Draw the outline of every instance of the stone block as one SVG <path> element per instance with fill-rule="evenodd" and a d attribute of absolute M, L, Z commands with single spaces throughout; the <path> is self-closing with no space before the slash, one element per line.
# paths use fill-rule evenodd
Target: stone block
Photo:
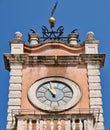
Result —
<path fill-rule="evenodd" d="M 88 54 L 98 54 L 98 44 L 94 44 L 90 43 L 92 44 L 88 43 L 90 44 L 85 44 L 85 53 Z"/>
<path fill-rule="evenodd" d="M 22 83 L 22 77 L 20 76 L 10 76 L 10 83 L 14 83 L 12 84 L 16 83 L 20 83 L 18 84 Z"/>
<path fill-rule="evenodd" d="M 8 102 L 8 105 L 13 106 L 20 106 L 21 104 L 21 99 L 17 98 L 10 98 Z"/>
<path fill-rule="evenodd" d="M 22 63 L 10 63 L 10 68 L 13 69 L 22 69 Z"/>
<path fill-rule="evenodd" d="M 17 44 L 11 44 L 11 54 L 23 54 L 23 44 L 19 44 L 21 43 Z"/>
<path fill-rule="evenodd" d="M 102 99 L 100 98 L 90 98 L 90 106 L 93 106 L 98 105 L 96 106 L 100 105 L 98 106 L 102 105 Z"/>
<path fill-rule="evenodd" d="M 90 82 L 91 84 L 91 82 L 95 83 L 100 82 L 100 77 L 98 76 L 88 76 L 88 82 Z"/>
<path fill-rule="evenodd" d="M 15 90 L 15 91 L 19 90 L 20 92 L 22 85 L 21 87 L 21 83 L 19 84 L 15 84 L 17 83 L 13 84 L 10 84 L 9 90 Z"/>
<path fill-rule="evenodd" d="M 91 90 L 90 92 L 90 96 L 89 94 L 90 98 L 93 97 L 95 98 L 102 97 L 101 91 L 99 90 Z"/>
<path fill-rule="evenodd" d="M 99 69 L 89 69 L 88 71 L 88 75 L 93 76 L 91 75 L 95 76 L 99 76 L 100 74 L 100 73 Z"/>
<path fill-rule="evenodd" d="M 97 63 L 98 64 L 94 63 L 88 63 L 87 66 L 88 70 L 91 69 L 99 69 L 100 67 L 101 66 Z"/>
<path fill-rule="evenodd" d="M 10 71 L 10 75 L 13 76 L 22 76 L 22 70 L 20 69 L 13 69 Z"/>
<path fill-rule="evenodd" d="M 101 90 L 101 86 L 100 83 L 89 83 L 89 90 Z"/>
<path fill-rule="evenodd" d="M 21 98 L 21 91 L 9 91 L 9 98 Z"/>

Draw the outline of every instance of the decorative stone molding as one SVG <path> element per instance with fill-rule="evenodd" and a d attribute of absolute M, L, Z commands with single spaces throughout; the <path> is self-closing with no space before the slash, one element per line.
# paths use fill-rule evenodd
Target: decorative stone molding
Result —
<path fill-rule="evenodd" d="M 70 33 L 68 36 L 68 43 L 71 45 L 77 45 L 78 43 L 79 38 L 78 40 L 79 37 L 79 34 L 75 33 Z"/>
<path fill-rule="evenodd" d="M 20 32 L 15 32 L 14 37 L 16 40 L 22 40 L 22 33 Z"/>
<path fill-rule="evenodd" d="M 15 32 L 14 36 L 14 40 L 10 41 L 11 50 L 11 54 L 23 54 L 24 50 L 23 47 L 24 49 L 24 41 L 22 41 L 22 33 L 18 32 Z"/>
<path fill-rule="evenodd" d="M 30 45 L 35 45 L 39 44 L 40 38 L 39 34 L 33 33 L 31 33 L 27 36 L 29 37 L 29 41 Z"/>
<path fill-rule="evenodd" d="M 88 32 L 87 35 L 87 40 L 85 42 L 85 53 L 88 54 L 98 54 L 98 47 L 99 41 L 94 39 L 94 33 L 92 32 Z"/>
<path fill-rule="evenodd" d="M 94 33 L 93 32 L 89 32 L 85 35 L 87 36 L 87 40 L 94 40 Z"/>
<path fill-rule="evenodd" d="M 17 63 L 21 63 L 24 65 L 26 64 L 30 65 L 28 64 L 35 65 L 41 64 L 50 65 L 87 65 L 88 62 L 89 64 L 90 62 L 91 66 L 88 66 L 88 68 L 91 67 L 92 67 L 92 66 L 92 64 L 97 63 L 98 63 L 99 66 L 95 66 L 94 64 L 95 69 L 96 68 L 100 66 L 101 67 L 103 66 L 104 62 L 105 55 L 103 54 L 81 54 L 77 56 L 71 56 L 73 55 L 69 56 L 31 56 L 27 54 L 19 54 L 21 55 L 17 54 L 16 55 L 10 54 L 6 54 L 4 55 L 5 61 L 6 69 L 9 69 L 10 70 L 10 63 L 13 64 L 15 62 L 16 62 L 16 66 L 13 65 L 12 67 L 11 65 L 11 68 L 18 68 L 19 64 L 18 65 L 17 67 Z"/>

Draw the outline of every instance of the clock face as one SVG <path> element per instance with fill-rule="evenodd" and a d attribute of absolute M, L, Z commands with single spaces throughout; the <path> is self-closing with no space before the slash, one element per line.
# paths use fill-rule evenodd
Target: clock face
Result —
<path fill-rule="evenodd" d="M 79 87 L 76 83 L 71 80 L 61 77 L 56 76 L 54 77 L 48 77 L 41 79 L 37 81 L 33 84 L 31 86 L 28 91 L 28 98 L 31 103 L 36 107 L 43 110 L 53 112 L 58 112 L 66 110 L 72 107 L 77 104 L 81 97 L 81 92 Z"/>
<path fill-rule="evenodd" d="M 73 96 L 73 92 L 71 88 L 66 84 L 59 81 L 51 81 L 47 82 L 41 85 L 36 91 L 36 96 L 37 98 L 40 102 L 50 106 L 61 106 L 66 104 L 71 100 Z"/>

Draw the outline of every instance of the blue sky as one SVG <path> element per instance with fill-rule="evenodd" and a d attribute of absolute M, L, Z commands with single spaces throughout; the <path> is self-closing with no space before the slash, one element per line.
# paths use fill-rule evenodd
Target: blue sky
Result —
<path fill-rule="evenodd" d="M 77 28 L 79 33 L 80 33 L 80 38 L 81 42 L 85 40 L 86 38 L 86 33 L 89 31 L 93 31 L 95 34 L 95 38 L 100 41 L 99 48 L 99 52 L 102 53 L 106 54 L 106 56 L 104 68 L 101 69 L 101 83 L 102 87 L 103 103 L 104 114 L 105 124 L 105 130 L 108 130 L 110 126 L 110 81 L 109 77 L 110 73 L 110 0 L 58 0 L 58 4 L 57 9 L 54 16 L 56 19 L 56 28 L 63 24 L 64 28 L 64 35 L 66 36 L 75 28 Z M 6 53 L 10 53 L 10 49 L 9 42 L 13 37 L 15 32 L 18 31 L 22 32 L 24 41 L 28 42 L 28 33 L 30 28 L 31 28 L 37 31 L 41 36 L 41 26 L 44 25 L 48 27 L 49 27 L 48 18 L 49 20 L 51 10 L 54 5 L 55 1 L 56 0 L 0 0 L 0 54 L 0 122 L 1 130 L 5 130 L 6 123 L 7 107 L 8 94 L 9 76 L 9 71 L 5 70 L 3 58 L 3 54 Z"/>

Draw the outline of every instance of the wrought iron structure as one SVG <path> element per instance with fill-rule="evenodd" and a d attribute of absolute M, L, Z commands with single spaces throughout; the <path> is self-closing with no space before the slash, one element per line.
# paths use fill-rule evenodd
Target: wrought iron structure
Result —
<path fill-rule="evenodd" d="M 64 27 L 62 26 L 58 27 L 58 28 L 55 32 L 52 26 L 51 29 L 51 31 L 48 30 L 46 26 L 43 25 L 42 27 L 43 41 L 50 40 L 48 39 L 53 40 L 61 40 L 62 38 L 63 33 L 64 29 Z"/>

